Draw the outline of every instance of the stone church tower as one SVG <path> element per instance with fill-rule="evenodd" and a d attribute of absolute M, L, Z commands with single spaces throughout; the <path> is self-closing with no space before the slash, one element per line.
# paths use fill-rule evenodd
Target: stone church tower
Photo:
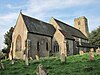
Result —
<path fill-rule="evenodd" d="M 74 21 L 74 27 L 78 29 L 87 37 L 88 37 L 89 33 L 88 26 L 88 22 L 86 17 L 82 16 L 83 17 L 75 18 Z"/>

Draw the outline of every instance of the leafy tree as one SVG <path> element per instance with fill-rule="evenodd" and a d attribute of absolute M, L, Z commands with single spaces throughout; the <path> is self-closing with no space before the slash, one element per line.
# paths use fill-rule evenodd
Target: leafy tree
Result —
<path fill-rule="evenodd" d="M 6 34 L 5 32 L 4 39 L 5 39 L 4 42 L 7 47 L 3 49 L 2 48 L 2 52 L 7 53 L 8 54 L 10 50 L 12 39 L 12 35 L 14 28 L 12 26 L 9 31 L 8 30 Z"/>
<path fill-rule="evenodd" d="M 92 31 L 89 35 L 89 41 L 92 45 L 97 46 L 99 46 L 100 48 L 100 25 L 97 29 Z"/>

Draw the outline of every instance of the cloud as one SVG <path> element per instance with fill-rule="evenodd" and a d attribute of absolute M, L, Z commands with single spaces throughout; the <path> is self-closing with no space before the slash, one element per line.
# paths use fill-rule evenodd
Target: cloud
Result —
<path fill-rule="evenodd" d="M 4 26 L 2 25 L 9 27 L 7 26 L 15 21 L 13 20 L 16 20 L 17 15 L 18 17 L 18 13 L 11 13 L 4 15 L 0 15 L 0 26 Z"/>
<path fill-rule="evenodd" d="M 5 7 L 7 7 L 9 9 L 23 9 L 28 6 L 26 5 L 28 4 L 20 5 L 10 4 L 6 4 Z"/>
<path fill-rule="evenodd" d="M 89 4 L 93 2 L 93 0 L 87 0 L 81 1 L 83 0 L 42 0 L 44 1 L 40 0 L 29 0 L 28 5 L 29 3 L 28 9 L 27 7 L 27 12 L 34 15 L 35 14 L 36 14 L 40 13 L 38 14 L 45 13 L 48 11 L 58 9 L 62 9 L 72 7 L 85 5 Z"/>

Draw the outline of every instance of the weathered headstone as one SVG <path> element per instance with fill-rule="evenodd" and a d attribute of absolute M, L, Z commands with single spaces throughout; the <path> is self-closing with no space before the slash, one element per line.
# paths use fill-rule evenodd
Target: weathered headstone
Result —
<path fill-rule="evenodd" d="M 36 71 L 37 75 L 48 75 L 47 71 L 44 67 L 43 65 L 39 64 L 37 67 L 37 73 Z"/>
<path fill-rule="evenodd" d="M 25 63 L 28 67 L 29 64 L 28 61 L 28 57 L 26 55 L 25 58 Z"/>
<path fill-rule="evenodd" d="M 39 56 L 37 54 L 36 56 L 35 54 L 36 60 L 39 60 Z"/>
<path fill-rule="evenodd" d="M 92 48 L 89 50 L 92 52 L 94 52 L 94 49 Z"/>
<path fill-rule="evenodd" d="M 29 56 L 28 55 L 30 48 L 30 41 L 31 40 L 27 39 L 25 44 L 26 48 L 25 53 L 25 63 L 28 67 L 29 63 L 28 58 Z"/>
<path fill-rule="evenodd" d="M 61 58 L 61 63 L 66 63 L 66 57 L 64 53 L 62 53 L 61 56 L 60 60 Z"/>
<path fill-rule="evenodd" d="M 12 60 L 11 64 L 12 62 L 12 66 L 14 64 L 14 60 Z"/>
<path fill-rule="evenodd" d="M 24 53 L 23 58 L 24 62 L 25 60 L 26 55 Z"/>
<path fill-rule="evenodd" d="M 100 48 L 96 49 L 96 54 L 99 55 L 100 55 Z"/>
<path fill-rule="evenodd" d="M 90 61 L 93 61 L 94 59 L 94 54 L 91 50 L 89 53 L 89 57 Z"/>
<path fill-rule="evenodd" d="M 11 63 L 13 66 L 14 62 L 13 51 L 12 49 L 11 54 L 12 58 Z"/>
<path fill-rule="evenodd" d="M 79 53 L 80 55 L 84 55 L 84 54 L 83 50 L 80 50 Z"/>
<path fill-rule="evenodd" d="M 30 57 L 29 56 L 30 60 L 34 60 L 32 59 L 34 58 Z"/>
<path fill-rule="evenodd" d="M 0 69 L 5 69 L 3 64 L 1 60 L 0 63 Z"/>

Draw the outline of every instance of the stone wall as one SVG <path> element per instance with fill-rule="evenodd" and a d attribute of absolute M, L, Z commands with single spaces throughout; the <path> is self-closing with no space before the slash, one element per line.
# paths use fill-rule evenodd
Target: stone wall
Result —
<path fill-rule="evenodd" d="M 73 44 L 73 40 L 68 40 L 69 48 L 69 55 L 73 55 L 73 48 L 74 50 L 73 46 L 74 48 Z"/>
<path fill-rule="evenodd" d="M 57 24 L 53 18 L 51 18 L 50 23 L 51 24 L 53 25 L 56 30 L 56 31 L 53 38 L 53 42 L 52 46 L 54 46 L 54 43 L 56 40 L 59 46 L 59 54 L 62 55 L 60 54 L 64 53 L 66 57 L 67 53 L 66 55 L 66 49 L 65 38 L 63 34 L 58 30 L 61 29 L 58 24 Z"/>
<path fill-rule="evenodd" d="M 40 35 L 36 34 L 28 33 L 28 38 L 30 41 L 31 47 L 30 45 L 29 55 L 30 57 L 35 58 L 35 55 L 38 55 L 37 52 L 39 53 L 40 58 L 42 55 L 42 57 L 45 56 L 49 56 L 49 52 L 51 49 L 51 39 L 52 41 L 51 37 Z M 39 48 L 40 50 L 38 52 L 37 48 L 37 42 L 39 42 Z M 48 50 L 46 50 L 46 43 L 48 43 Z"/>
<path fill-rule="evenodd" d="M 75 19 L 74 20 L 74 27 L 78 29 L 87 37 L 88 37 L 89 33 L 88 27 L 88 23 L 87 19 L 83 16 Z"/>
<path fill-rule="evenodd" d="M 25 49 L 25 41 L 27 39 L 27 29 L 25 23 L 24 22 L 21 14 L 19 16 L 15 27 L 12 35 L 12 42 L 13 42 L 13 56 L 17 58 L 21 58 L 22 59 L 23 58 L 23 53 Z M 19 36 L 21 37 L 21 50 L 18 51 L 16 51 L 16 49 L 17 47 L 16 47 L 16 40 L 17 40 L 17 38 Z M 12 51 L 12 48 L 11 47 L 10 54 L 9 54 L 11 58 L 11 51 Z M 12 47 L 12 46 L 11 46 Z"/>

